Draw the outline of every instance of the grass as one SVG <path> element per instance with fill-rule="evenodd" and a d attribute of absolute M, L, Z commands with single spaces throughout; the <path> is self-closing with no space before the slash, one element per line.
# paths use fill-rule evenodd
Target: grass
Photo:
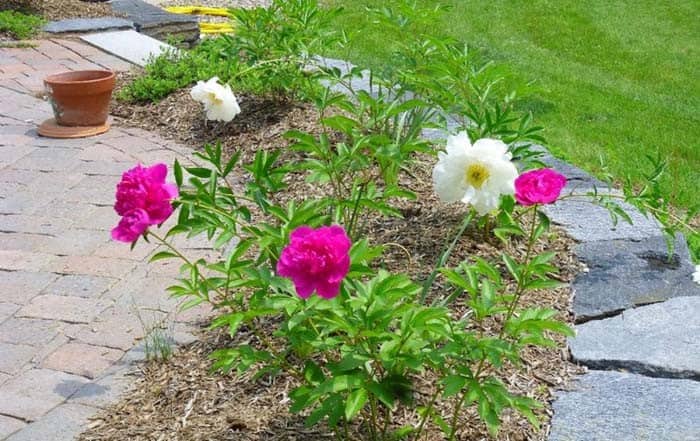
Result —
<path fill-rule="evenodd" d="M 6 33 L 16 39 L 21 40 L 27 39 L 33 37 L 38 33 L 45 22 L 43 18 L 33 15 L 23 13 L 11 10 L 7 10 L 3 11 L 0 11 L 0 33 Z"/>
<path fill-rule="evenodd" d="M 660 155 L 669 162 L 669 174 L 661 187 L 664 194 L 676 207 L 685 208 L 700 204 L 700 89 L 700 29 L 696 23 L 700 12 L 700 3 L 691 1 L 647 0 L 612 2 L 606 0 L 574 1 L 535 0 L 528 2 L 514 2 L 507 0 L 444 0 L 439 3 L 452 6 L 423 27 L 474 45 L 491 59 L 509 67 L 519 81 L 533 82 L 532 92 L 521 101 L 521 109 L 532 111 L 537 123 L 545 127 L 549 147 L 556 154 L 595 174 L 601 172 L 603 163 L 613 175 L 621 179 L 628 175 L 638 180 L 647 167 L 646 155 Z M 377 6 L 374 0 L 327 0 L 328 4 L 344 7 L 345 11 L 336 20 L 341 29 L 359 32 L 347 54 L 352 60 L 378 69 L 388 60 L 399 38 L 392 38 L 373 24 L 364 6 Z M 416 0 L 417 4 L 427 7 L 437 3 L 432 0 Z M 386 0 L 382 5 L 396 5 L 398 0 Z"/>

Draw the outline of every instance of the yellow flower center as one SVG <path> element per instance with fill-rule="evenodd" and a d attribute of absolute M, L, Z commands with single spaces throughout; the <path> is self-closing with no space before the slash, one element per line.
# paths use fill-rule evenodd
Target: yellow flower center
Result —
<path fill-rule="evenodd" d="M 469 185 L 477 189 L 480 189 L 486 180 L 489 178 L 490 174 L 488 168 L 484 165 L 480 163 L 476 163 L 469 165 L 465 171 L 465 175 L 466 181 Z"/>
<path fill-rule="evenodd" d="M 224 101 L 223 100 L 217 97 L 216 93 L 212 92 L 209 92 L 208 94 L 211 101 L 216 104 L 220 104 Z"/>

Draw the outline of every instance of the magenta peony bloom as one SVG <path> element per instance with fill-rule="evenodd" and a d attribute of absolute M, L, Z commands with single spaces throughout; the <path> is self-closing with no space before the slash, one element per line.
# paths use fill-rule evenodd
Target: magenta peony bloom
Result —
<path fill-rule="evenodd" d="M 298 295 L 306 300 L 315 290 L 320 297 L 331 299 L 339 294 L 341 282 L 351 267 L 349 253 L 351 242 L 342 226 L 333 225 L 313 229 L 307 226 L 298 227 L 290 234 L 290 243 L 283 250 L 277 265 L 277 273 L 281 276 L 290 278 L 294 284 Z"/>
<path fill-rule="evenodd" d="M 150 219 L 149 215 L 144 209 L 136 208 L 126 213 L 122 218 L 119 223 L 111 232 L 112 239 L 123 242 L 133 242 L 150 226 Z"/>
<path fill-rule="evenodd" d="M 150 225 L 159 224 L 165 221 L 174 211 L 170 201 L 179 195 L 175 185 L 166 183 L 167 166 L 161 163 L 148 167 L 137 166 L 124 173 L 121 181 L 117 186 L 115 210 L 119 215 L 123 216 L 135 209 L 142 209 L 148 213 Z"/>
<path fill-rule="evenodd" d="M 521 205 L 528 206 L 536 204 L 550 204 L 556 201 L 568 180 L 561 174 L 552 169 L 545 168 L 543 169 L 533 170 L 522 174 L 515 179 L 515 198 Z"/>

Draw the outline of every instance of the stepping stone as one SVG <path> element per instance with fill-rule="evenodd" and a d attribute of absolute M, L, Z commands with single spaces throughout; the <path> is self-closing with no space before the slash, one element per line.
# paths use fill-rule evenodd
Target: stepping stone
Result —
<path fill-rule="evenodd" d="M 134 28 L 133 22 L 122 18 L 114 17 L 101 17 L 99 18 L 89 18 L 67 19 L 57 21 L 53 21 L 49 23 L 44 27 L 44 31 L 50 33 L 78 33 L 95 32 L 111 30 L 130 29 Z"/>
<path fill-rule="evenodd" d="M 585 171 L 553 156 L 542 147 L 544 153 L 542 160 L 547 166 L 556 170 L 567 178 L 567 188 L 565 188 L 564 193 L 573 190 L 577 193 L 585 193 L 591 190 L 595 187 L 601 190 L 607 190 L 608 186 L 606 183 L 597 179 Z"/>
<path fill-rule="evenodd" d="M 198 21 L 196 17 L 179 14 L 174 14 L 140 0 L 112 0 L 110 4 L 113 10 L 117 13 L 126 15 L 127 19 L 133 21 L 137 31 L 162 41 L 167 41 L 170 37 L 188 45 L 192 45 L 198 41 L 200 33 Z"/>
<path fill-rule="evenodd" d="M 661 302 L 674 297 L 700 296 L 700 287 L 691 280 L 695 268 L 691 263 L 688 246 L 680 234 L 675 243 L 674 253 L 669 261 L 665 239 L 659 236 L 640 240 L 615 240 L 583 243 L 576 246 L 574 254 L 588 266 L 589 271 L 578 275 L 572 285 L 574 295 L 573 308 L 576 322 L 581 323 L 594 318 L 609 317 L 629 308 Z"/>
<path fill-rule="evenodd" d="M 173 47 L 146 35 L 141 34 L 133 30 L 128 30 L 124 31 L 119 31 L 91 34 L 80 37 L 81 39 L 98 48 L 141 67 L 145 66 L 151 57 L 155 57 L 169 50 L 176 50 Z"/>
<path fill-rule="evenodd" d="M 639 441 L 643 440 L 688 441 L 700 439 L 700 424 L 698 424 L 698 409 L 700 409 L 700 382 L 688 380 L 651 378 L 628 373 L 599 371 L 591 371 L 575 382 L 573 391 L 559 392 L 553 404 L 554 413 L 549 441 Z"/>
<path fill-rule="evenodd" d="M 578 362 L 591 368 L 604 370 L 621 369 L 653 377 L 678 378 L 700 380 L 700 307 L 700 297 L 678 297 L 665 302 L 629 310 L 618 316 L 608 319 L 593 321 L 576 326 L 577 336 L 569 340 L 569 344 L 573 358 Z"/>
<path fill-rule="evenodd" d="M 614 224 L 608 210 L 592 203 L 591 198 L 584 195 L 591 189 L 588 187 L 575 191 L 583 195 L 557 201 L 555 204 L 545 206 L 544 211 L 554 223 L 563 227 L 571 237 L 580 242 L 606 241 L 622 239 L 641 240 L 660 235 L 661 231 L 658 222 L 654 219 L 645 217 L 634 207 L 623 202 L 617 202 L 631 217 L 633 224 L 631 225 L 621 218 Z M 602 191 L 608 191 L 603 188 L 598 189 Z"/>

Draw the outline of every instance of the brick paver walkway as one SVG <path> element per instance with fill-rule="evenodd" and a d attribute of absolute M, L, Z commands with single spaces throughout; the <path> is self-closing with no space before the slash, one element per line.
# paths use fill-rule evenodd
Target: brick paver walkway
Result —
<path fill-rule="evenodd" d="M 0 440 L 70 440 L 83 427 L 87 418 L 118 395 L 130 381 L 126 373 L 130 362 L 144 355 L 134 345 L 144 337 L 145 329 L 163 321 L 178 340 L 188 338 L 186 320 L 198 313 L 174 314 L 177 305 L 164 292 L 178 269 L 174 263 L 146 265 L 151 248 L 141 243 L 130 253 L 128 245 L 109 241 L 109 231 L 118 220 L 112 208 L 115 186 L 122 172 L 137 163 L 149 164 L 187 158 L 188 150 L 139 129 L 115 127 L 102 136 L 75 140 L 60 140 L 38 137 L 35 127 L 51 115 L 49 104 L 38 97 L 44 76 L 61 71 L 99 68 L 130 69 L 127 63 L 77 41 L 45 40 L 35 48 L 0 49 Z"/>

